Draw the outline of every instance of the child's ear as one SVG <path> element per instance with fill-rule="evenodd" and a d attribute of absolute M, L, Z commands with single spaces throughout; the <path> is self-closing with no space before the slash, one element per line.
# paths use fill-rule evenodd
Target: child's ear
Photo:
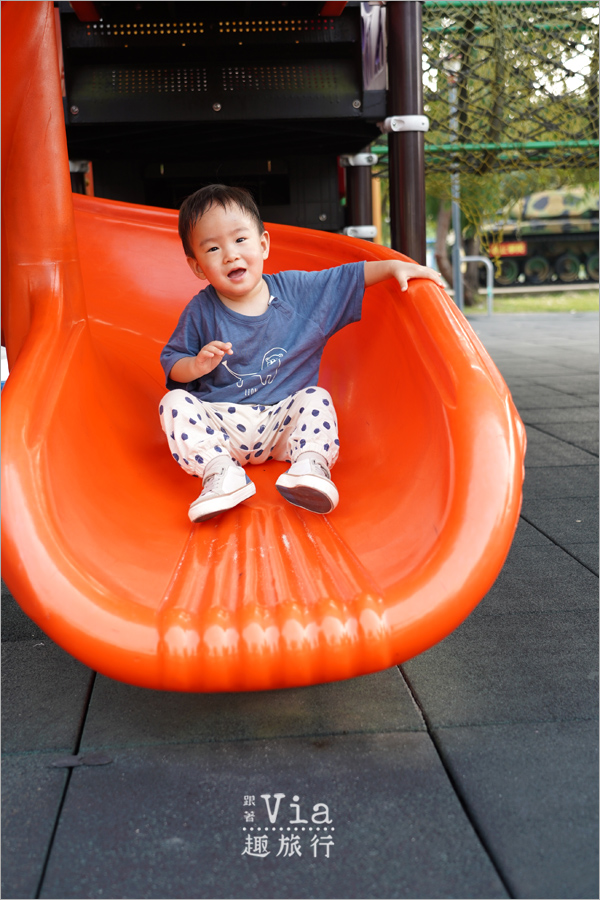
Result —
<path fill-rule="evenodd" d="M 186 256 L 186 259 L 188 264 L 194 275 L 201 280 L 208 280 L 205 275 L 202 269 L 197 260 L 193 257 Z"/>
<path fill-rule="evenodd" d="M 264 231 L 261 237 L 261 246 L 263 250 L 263 259 L 267 259 L 269 255 L 270 247 L 270 236 L 268 232 Z"/>

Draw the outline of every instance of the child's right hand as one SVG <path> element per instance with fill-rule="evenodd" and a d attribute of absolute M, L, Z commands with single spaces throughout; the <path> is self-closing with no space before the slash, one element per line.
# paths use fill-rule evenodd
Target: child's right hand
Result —
<path fill-rule="evenodd" d="M 214 340 L 210 342 L 202 348 L 196 356 L 196 360 L 199 372 L 198 377 L 207 374 L 217 367 L 222 360 L 225 354 L 232 355 L 233 353 L 231 342 L 223 342 Z"/>
<path fill-rule="evenodd" d="M 201 349 L 196 356 L 182 357 L 172 366 L 169 376 L 172 380 L 185 384 L 197 380 L 210 372 L 218 366 L 225 354 L 233 354 L 231 342 L 211 341 Z"/>

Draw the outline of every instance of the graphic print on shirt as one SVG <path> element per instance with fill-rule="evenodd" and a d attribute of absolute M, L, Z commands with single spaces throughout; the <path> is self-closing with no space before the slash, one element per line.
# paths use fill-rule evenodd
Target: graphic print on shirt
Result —
<path fill-rule="evenodd" d="M 271 384 L 275 378 L 283 357 L 287 352 L 285 349 L 277 347 L 271 349 L 264 355 L 261 366 L 261 371 L 253 373 L 239 373 L 234 371 L 223 358 L 221 364 L 236 381 L 236 385 L 240 388 L 244 387 L 247 380 L 254 378 L 258 378 L 261 385 Z M 245 396 L 250 396 L 258 391 L 258 386 L 243 389 Z"/>

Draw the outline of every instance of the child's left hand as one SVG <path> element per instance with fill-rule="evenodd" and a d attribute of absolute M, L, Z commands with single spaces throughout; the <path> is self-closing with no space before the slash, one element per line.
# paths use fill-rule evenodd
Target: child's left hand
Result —
<path fill-rule="evenodd" d="M 420 278 L 431 280 L 443 289 L 444 283 L 440 274 L 436 271 L 429 267 L 396 259 L 388 259 L 386 260 L 365 262 L 364 266 L 365 286 L 368 287 L 390 278 L 396 279 L 402 291 L 406 291 L 409 279 Z"/>
<path fill-rule="evenodd" d="M 395 267 L 394 276 L 399 284 L 402 291 L 407 290 L 409 280 L 415 278 L 425 278 L 433 281 L 441 287 L 445 287 L 440 273 L 427 266 L 420 265 L 413 263 L 406 263 L 398 260 Z"/>

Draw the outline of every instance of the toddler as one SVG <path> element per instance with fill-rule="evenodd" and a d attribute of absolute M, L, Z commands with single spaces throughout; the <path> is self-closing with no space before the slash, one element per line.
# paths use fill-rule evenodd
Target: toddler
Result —
<path fill-rule="evenodd" d="M 275 481 L 278 492 L 291 504 L 326 515 L 337 506 L 339 495 L 329 473 L 339 455 L 336 414 L 330 394 L 317 384 L 321 357 L 327 340 L 342 327 L 360 319 L 364 287 L 395 277 L 404 291 L 410 278 L 429 278 L 442 285 L 440 275 L 427 267 L 395 260 L 353 263 L 321 271 L 286 271 L 273 275 L 263 275 L 263 265 L 269 254 L 270 239 L 251 195 L 244 189 L 211 184 L 185 199 L 179 214 L 179 231 L 189 266 L 197 277 L 210 283 L 188 303 L 161 357 L 169 391 L 160 403 L 161 423 L 174 458 L 187 473 L 203 478 L 202 492 L 188 509 L 191 522 L 205 521 L 254 495 L 255 486 L 242 467 L 272 459 L 287 461 L 291 467 Z"/>

